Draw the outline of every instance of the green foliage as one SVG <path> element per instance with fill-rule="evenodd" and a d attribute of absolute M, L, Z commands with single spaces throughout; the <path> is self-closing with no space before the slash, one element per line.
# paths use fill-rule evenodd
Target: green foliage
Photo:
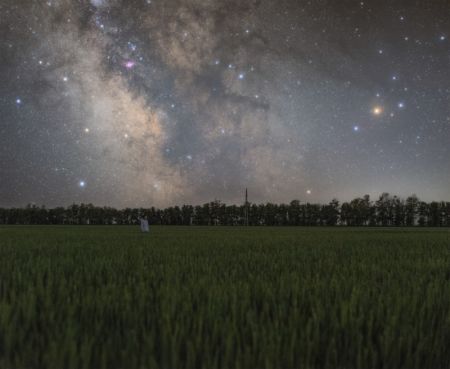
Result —
<path fill-rule="evenodd" d="M 450 368 L 450 245 L 448 231 L 428 229 L 280 228 L 256 227 L 249 228 L 153 227 L 150 234 L 141 234 L 136 227 L 33 227 L 0 227 L 0 368 Z"/>

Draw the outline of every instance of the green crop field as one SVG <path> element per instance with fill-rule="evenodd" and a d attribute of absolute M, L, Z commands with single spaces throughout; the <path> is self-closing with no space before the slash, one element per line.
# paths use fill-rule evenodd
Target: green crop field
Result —
<path fill-rule="evenodd" d="M 154 227 L 149 234 L 141 234 L 137 227 L 98 227 L 94 226 L 46 227 L 0 227 L 0 368 L 341 368 L 450 368 L 450 253 L 449 230 L 440 229 L 411 229 Z"/>

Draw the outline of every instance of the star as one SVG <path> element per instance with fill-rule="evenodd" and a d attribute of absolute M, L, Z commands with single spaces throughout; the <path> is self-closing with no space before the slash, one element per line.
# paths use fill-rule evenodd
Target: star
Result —
<path fill-rule="evenodd" d="M 104 0 L 92 0 L 90 1 L 93 6 L 97 7 L 101 7 L 105 5 L 105 4 Z"/>
<path fill-rule="evenodd" d="M 312 193 L 312 191 L 308 189 L 306 192 L 307 195 L 311 195 Z"/>
<path fill-rule="evenodd" d="M 82 179 L 79 183 L 79 187 L 84 188 L 86 186 L 86 182 L 83 180 Z"/>
<path fill-rule="evenodd" d="M 90 129 L 88 128 L 86 128 L 84 129 L 85 133 L 89 133 L 90 131 Z"/>
<path fill-rule="evenodd" d="M 375 106 L 372 110 L 373 115 L 378 116 L 380 116 L 383 112 L 383 108 L 380 106 Z"/>
<path fill-rule="evenodd" d="M 356 132 L 360 131 L 359 130 L 359 125 L 358 127 L 357 125 L 353 127 L 353 131 Z"/>
<path fill-rule="evenodd" d="M 398 108 L 403 109 L 405 106 L 406 105 L 402 102 L 399 102 L 398 104 Z"/>
<path fill-rule="evenodd" d="M 127 44 L 130 50 L 132 51 L 136 51 L 137 47 L 137 45 L 133 43 L 130 40 Z"/>
<path fill-rule="evenodd" d="M 22 103 L 22 100 L 19 98 L 16 99 L 16 104 L 19 105 L 23 104 Z"/>
<path fill-rule="evenodd" d="M 442 41 L 445 41 L 446 40 L 446 36 L 442 35 L 441 35 L 439 39 Z"/>
<path fill-rule="evenodd" d="M 240 79 L 238 80 L 243 80 L 245 78 L 245 74 L 244 73 L 240 73 L 238 77 Z"/>

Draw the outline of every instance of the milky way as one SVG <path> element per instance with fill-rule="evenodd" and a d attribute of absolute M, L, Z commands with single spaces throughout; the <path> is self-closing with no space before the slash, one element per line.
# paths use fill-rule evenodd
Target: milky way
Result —
<path fill-rule="evenodd" d="M 450 3 L 446 1 L 312 1 L 138 0 L 44 1 L 0 0 L 0 205 L 12 206 L 28 204 L 65 205 L 75 202 L 91 202 L 98 205 L 141 206 L 198 203 L 219 199 L 228 202 L 241 202 L 244 190 L 248 186 L 252 201 L 328 201 L 335 197 L 343 199 L 386 191 L 404 196 L 414 193 L 425 199 L 441 200 L 450 198 Z"/>

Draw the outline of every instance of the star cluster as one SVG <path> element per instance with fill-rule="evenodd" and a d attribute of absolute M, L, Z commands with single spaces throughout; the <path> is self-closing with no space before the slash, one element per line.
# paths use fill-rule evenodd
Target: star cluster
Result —
<path fill-rule="evenodd" d="M 449 2 L 441 0 L 413 4 L 401 1 L 341 1 L 135 0 L 2 0 L 0 4 L 0 115 L 0 205 L 13 206 L 31 203 L 62 206 L 72 202 L 92 202 L 99 205 L 137 206 L 199 203 L 217 198 L 229 202 L 241 202 L 244 187 L 249 187 L 252 201 L 328 201 L 335 196 L 343 200 L 367 193 L 391 192 L 405 196 L 414 192 L 425 199 L 448 199 L 450 195 L 450 33 Z"/>

